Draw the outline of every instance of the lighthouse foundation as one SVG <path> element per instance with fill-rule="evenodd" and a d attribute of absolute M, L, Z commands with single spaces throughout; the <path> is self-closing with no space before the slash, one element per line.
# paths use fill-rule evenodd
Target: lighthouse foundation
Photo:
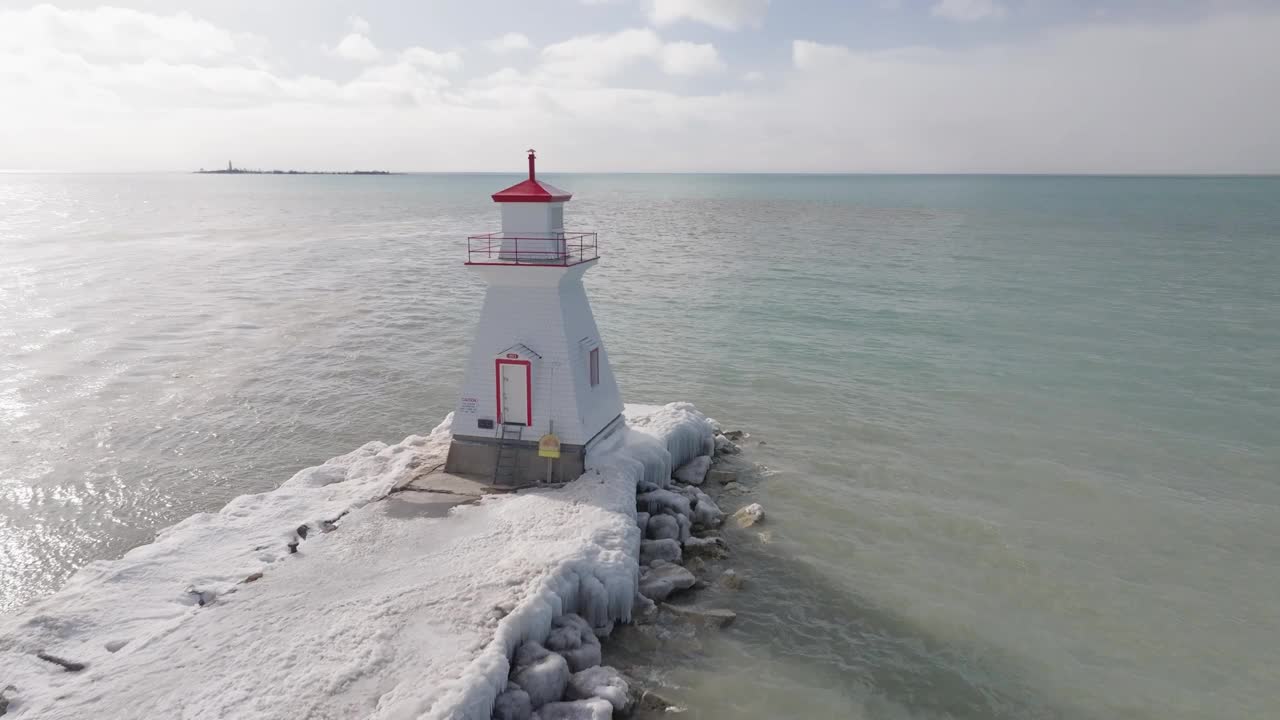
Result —
<path fill-rule="evenodd" d="M 444 469 L 448 473 L 469 477 L 498 487 L 535 485 L 542 483 L 565 483 L 576 479 L 585 472 L 585 460 L 590 447 L 610 436 L 626 423 L 620 414 L 585 445 L 564 443 L 560 444 L 560 457 L 553 459 L 539 456 L 537 440 L 508 440 L 504 442 L 498 438 L 455 435 L 451 442 Z M 493 483 L 500 456 L 503 463 L 510 465 L 510 472 L 504 471 L 502 475 L 511 477 L 506 483 Z"/>

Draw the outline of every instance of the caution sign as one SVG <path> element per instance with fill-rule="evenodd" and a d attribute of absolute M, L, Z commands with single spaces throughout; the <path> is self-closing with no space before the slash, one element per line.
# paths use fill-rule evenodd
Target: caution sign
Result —
<path fill-rule="evenodd" d="M 561 456 L 560 442 L 557 436 L 549 433 L 541 437 L 538 444 L 538 457 L 557 459 Z"/>

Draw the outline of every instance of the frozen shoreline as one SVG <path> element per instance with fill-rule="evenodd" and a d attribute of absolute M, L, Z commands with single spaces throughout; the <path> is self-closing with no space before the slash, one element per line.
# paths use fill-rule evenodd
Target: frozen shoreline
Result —
<path fill-rule="evenodd" d="M 237 498 L 218 513 L 197 515 L 159 533 L 154 543 L 133 549 L 120 560 L 90 564 L 57 593 L 0 625 L 0 686 L 9 717 L 128 717 L 151 716 L 489 718 L 496 696 L 507 687 L 510 660 L 524 643 L 546 641 L 554 619 L 573 612 L 600 630 L 630 618 L 639 587 L 642 538 L 636 523 L 636 487 L 643 482 L 665 488 L 674 469 L 712 450 L 713 424 L 688 403 L 661 406 L 627 405 L 627 428 L 591 452 L 586 475 L 560 489 L 491 496 L 440 517 L 389 516 L 385 501 L 420 469 L 442 461 L 449 442 L 448 420 L 426 437 L 413 436 L 392 447 L 374 443 L 297 474 L 275 491 Z"/>

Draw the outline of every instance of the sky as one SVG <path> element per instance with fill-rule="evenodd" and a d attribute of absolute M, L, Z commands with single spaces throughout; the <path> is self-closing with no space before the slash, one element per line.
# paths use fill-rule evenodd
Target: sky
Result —
<path fill-rule="evenodd" d="M 547 171 L 738 172 L 1278 173 L 1280 163 L 1280 0 L 404 0 L 117 0 L 112 5 L 64 0 L 51 4 L 0 0 L 0 169 L 72 171 L 190 170 L 227 164 L 268 168 L 417 171 L 509 171 L 523 164 L 523 149 L 535 147 Z"/>

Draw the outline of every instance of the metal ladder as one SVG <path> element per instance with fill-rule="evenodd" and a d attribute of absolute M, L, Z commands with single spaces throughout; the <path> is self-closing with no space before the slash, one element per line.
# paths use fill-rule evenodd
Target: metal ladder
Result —
<path fill-rule="evenodd" d="M 503 423 L 500 428 L 500 440 L 494 470 L 492 484 L 496 486 L 514 486 L 518 460 L 519 443 L 525 426 L 519 423 Z"/>

